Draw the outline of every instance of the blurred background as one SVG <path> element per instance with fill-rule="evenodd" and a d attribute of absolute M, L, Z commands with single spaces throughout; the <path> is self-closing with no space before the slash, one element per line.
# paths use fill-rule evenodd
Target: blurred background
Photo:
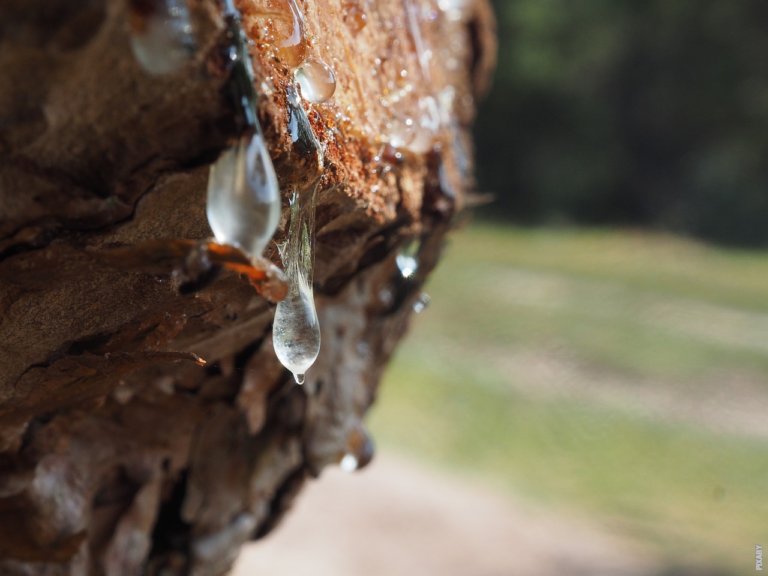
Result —
<path fill-rule="evenodd" d="M 369 423 L 379 446 L 377 460 L 357 476 L 330 470 L 308 488 L 281 529 L 243 554 L 235 574 L 502 576 L 535 575 L 742 575 L 755 571 L 755 545 L 768 546 L 768 4 L 762 0 L 496 0 L 501 52 L 493 90 L 482 106 L 475 132 L 478 190 L 495 194 L 495 203 L 477 211 L 471 225 L 457 235 L 427 287 L 432 304 L 413 321 L 411 333 L 388 371 Z"/>

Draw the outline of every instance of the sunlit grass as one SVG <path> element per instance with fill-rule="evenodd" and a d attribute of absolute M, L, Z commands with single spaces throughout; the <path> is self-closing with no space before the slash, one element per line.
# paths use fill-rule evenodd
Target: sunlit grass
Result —
<path fill-rule="evenodd" d="M 674 562 L 710 563 L 741 574 L 750 568 L 755 543 L 768 541 L 768 442 L 758 434 L 743 436 L 698 423 L 646 413 L 627 404 L 609 405 L 581 395 L 536 394 L 533 377 L 510 359 L 524 349 L 562 356 L 589 373 L 606 373 L 619 380 L 659 383 L 659 387 L 680 386 L 683 393 L 708 394 L 718 386 L 729 386 L 727 375 L 738 372 L 768 389 L 768 269 L 768 255 L 722 251 L 667 237 L 623 233 L 526 231 L 476 227 L 462 233 L 428 286 L 434 305 L 416 319 L 411 335 L 388 372 L 371 423 L 378 440 L 424 459 L 462 469 L 545 505 L 590 513 L 619 530 L 653 544 Z"/>

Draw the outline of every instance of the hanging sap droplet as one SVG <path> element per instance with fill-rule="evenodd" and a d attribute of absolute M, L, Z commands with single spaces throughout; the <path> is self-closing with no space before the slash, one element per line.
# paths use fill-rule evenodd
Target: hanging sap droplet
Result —
<path fill-rule="evenodd" d="M 195 45 L 188 9 L 185 0 L 157 0 L 153 2 L 138 2 L 134 0 L 131 4 L 130 22 L 131 26 L 131 47 L 136 58 L 144 69 L 151 74 L 165 74 L 179 70 L 187 63 L 194 53 Z"/>
<path fill-rule="evenodd" d="M 434 146 L 436 136 L 440 128 L 441 121 L 439 108 L 436 100 L 431 96 L 427 96 L 420 99 L 418 105 L 419 109 L 418 120 L 415 129 L 415 135 L 409 144 L 405 147 L 416 153 L 425 153 L 431 150 Z"/>
<path fill-rule="evenodd" d="M 358 422 L 353 427 L 347 437 L 345 452 L 339 461 L 340 468 L 346 472 L 353 472 L 363 468 L 369 464 L 373 458 L 375 451 L 375 447 L 371 438 L 362 422 Z"/>
<path fill-rule="evenodd" d="M 277 305 L 273 328 L 273 339 L 275 352 L 281 363 L 294 374 L 294 378 L 298 384 L 303 384 L 305 374 L 315 361 L 319 353 L 321 336 L 312 291 L 303 275 L 299 274 L 296 278 L 291 278 L 291 287 L 287 297 Z"/>
<path fill-rule="evenodd" d="M 309 58 L 302 63 L 294 72 L 295 78 L 299 86 L 302 98 L 312 103 L 323 103 L 329 100 L 334 94 L 336 87 L 336 79 L 333 70 L 324 62 L 318 59 L 313 58 Z"/>
<path fill-rule="evenodd" d="M 396 263 L 400 271 L 403 278 L 407 279 L 411 277 L 415 274 L 419 267 L 418 258 L 418 252 L 420 247 L 420 243 L 418 239 L 414 239 L 407 243 L 396 256 Z"/>
<path fill-rule="evenodd" d="M 421 293 L 418 299 L 414 302 L 413 307 L 414 312 L 418 314 L 425 310 L 429 305 L 431 301 L 431 297 L 425 293 Z"/>
<path fill-rule="evenodd" d="M 281 208 L 279 188 L 271 159 L 261 132 L 257 132 L 251 137 L 241 138 L 236 145 L 222 153 L 218 160 L 211 167 L 208 186 L 207 213 L 209 223 L 218 242 L 239 247 L 250 255 L 260 255 L 272 237 L 279 223 Z"/>
<path fill-rule="evenodd" d="M 286 273 L 291 285 L 287 298 L 277 304 L 273 326 L 273 343 L 276 354 L 281 363 L 293 373 L 297 383 L 302 385 L 307 369 L 315 362 L 320 350 L 321 334 L 312 291 L 312 245 L 310 236 L 314 228 L 315 192 L 308 206 L 302 208 L 300 195 L 295 191 L 291 203 L 291 210 L 288 242 L 281 252 Z"/>

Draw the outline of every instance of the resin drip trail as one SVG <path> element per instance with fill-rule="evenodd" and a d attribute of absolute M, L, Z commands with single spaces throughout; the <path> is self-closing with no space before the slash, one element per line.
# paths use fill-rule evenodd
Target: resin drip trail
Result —
<path fill-rule="evenodd" d="M 313 296 L 313 265 L 314 223 L 317 185 L 310 196 L 303 196 L 295 190 L 292 198 L 288 239 L 281 252 L 285 272 L 290 282 L 290 289 L 286 298 L 277 305 L 273 327 L 273 341 L 276 354 L 281 363 L 292 372 L 297 383 L 303 384 L 306 371 L 315 361 L 319 353 L 321 334 Z"/>

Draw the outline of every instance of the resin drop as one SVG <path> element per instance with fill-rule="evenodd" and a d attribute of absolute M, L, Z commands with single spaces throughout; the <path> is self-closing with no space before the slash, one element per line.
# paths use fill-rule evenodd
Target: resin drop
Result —
<path fill-rule="evenodd" d="M 294 74 L 299 87 L 302 98 L 312 103 L 323 103 L 328 101 L 334 94 L 336 87 L 336 79 L 332 68 L 322 61 L 314 58 L 309 58 L 302 63 L 296 70 Z"/>
<path fill-rule="evenodd" d="M 413 120 L 409 117 L 396 114 L 387 120 L 383 130 L 384 139 L 395 149 L 405 147 L 413 141 L 415 136 L 415 126 Z"/>
<path fill-rule="evenodd" d="M 345 451 L 338 462 L 342 470 L 346 472 L 353 472 L 363 468 L 369 464 L 373 458 L 375 450 L 373 442 L 364 425 L 360 422 L 353 428 L 348 436 Z"/>
<path fill-rule="evenodd" d="M 361 31 L 366 26 L 368 17 L 363 8 L 358 4 L 357 0 L 347 0 L 343 6 L 343 16 L 345 21 L 355 35 Z"/>
<path fill-rule="evenodd" d="M 207 214 L 209 223 L 219 243 L 237 246 L 250 255 L 259 256 L 270 241 L 279 223 L 281 208 L 279 188 L 270 156 L 261 133 L 257 132 L 253 136 L 240 139 L 236 145 L 222 153 L 218 160 L 211 167 L 208 185 Z"/>
<path fill-rule="evenodd" d="M 303 384 L 306 372 L 316 360 L 320 347 L 320 334 L 319 323 L 314 304 L 313 293 L 303 276 L 299 275 L 296 279 L 292 279 L 291 286 L 287 297 L 277 305 L 273 328 L 273 341 L 276 354 L 281 363 L 294 374 L 294 378 L 298 384 Z"/>
<path fill-rule="evenodd" d="M 151 74 L 167 74 L 181 69 L 193 55 L 195 50 L 195 43 L 186 0 L 161 0 L 145 6 L 136 2 L 131 2 L 131 47 L 136 58 L 144 69 Z"/>
<path fill-rule="evenodd" d="M 339 464 L 341 469 L 346 472 L 355 472 L 358 468 L 358 459 L 354 454 L 348 453 L 342 459 Z"/>
<path fill-rule="evenodd" d="M 282 60 L 291 67 L 296 67 L 304 60 L 307 54 L 307 42 L 305 34 L 305 25 L 303 15 L 294 0 L 284 0 L 276 2 L 275 17 L 273 21 L 273 32 L 276 39 L 274 43 L 277 48 Z"/>
<path fill-rule="evenodd" d="M 276 354 L 281 363 L 292 372 L 297 383 L 303 385 L 305 372 L 316 361 L 320 348 L 321 334 L 312 291 L 312 247 L 310 235 L 314 227 L 314 193 L 308 206 L 302 208 L 300 195 L 295 191 L 292 200 L 288 241 L 281 251 L 286 274 L 291 284 L 289 292 L 285 299 L 278 303 L 275 313 L 273 328 L 273 343 Z"/>
<path fill-rule="evenodd" d="M 411 277 L 415 274 L 419 267 L 418 258 L 418 253 L 420 246 L 420 242 L 417 240 L 412 240 L 402 248 L 396 257 L 396 263 L 400 271 L 403 278 L 407 279 Z"/>

